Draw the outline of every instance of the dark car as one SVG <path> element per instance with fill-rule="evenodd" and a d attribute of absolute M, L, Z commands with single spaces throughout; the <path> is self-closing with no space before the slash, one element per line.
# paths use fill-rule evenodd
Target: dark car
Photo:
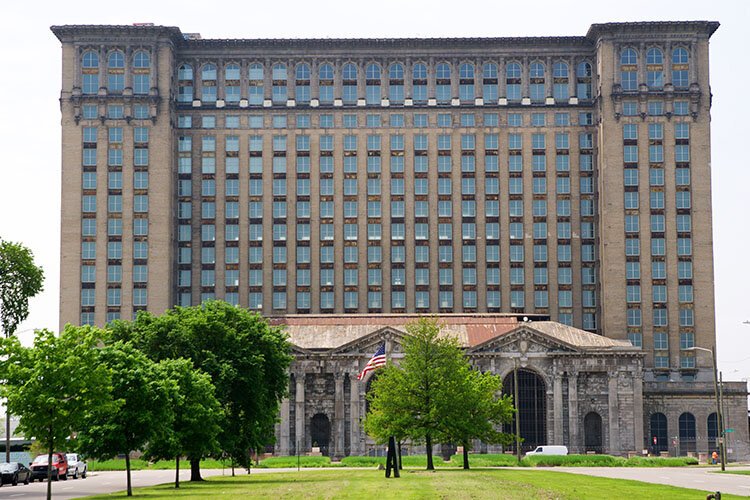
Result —
<path fill-rule="evenodd" d="M 66 480 L 68 471 L 68 462 L 65 454 L 61 453 L 53 453 L 52 457 L 51 472 L 51 480 Z M 48 477 L 48 457 L 47 453 L 42 455 L 38 455 L 31 464 L 31 479 L 32 483 L 35 479 L 42 481 Z"/>
<path fill-rule="evenodd" d="M 29 484 L 31 472 L 27 467 L 20 463 L 14 462 L 8 463 L 0 463 L 0 486 L 7 484 L 16 485 L 20 482 L 24 484 Z"/>

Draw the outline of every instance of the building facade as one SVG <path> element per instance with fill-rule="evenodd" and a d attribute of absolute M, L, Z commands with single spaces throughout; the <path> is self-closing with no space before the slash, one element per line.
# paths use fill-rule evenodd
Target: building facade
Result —
<path fill-rule="evenodd" d="M 710 175 L 708 44 L 719 23 L 708 22 L 598 23 L 583 37 L 432 39 L 318 39 L 216 40 L 162 26 L 56 26 L 51 29 L 62 43 L 62 178 L 61 323 L 102 323 L 146 310 L 158 313 L 173 305 L 191 305 L 216 297 L 269 316 L 439 313 L 541 315 L 567 326 L 641 348 L 643 383 L 662 395 L 675 429 L 679 404 L 685 397 L 676 387 L 702 388 L 712 377 L 710 357 L 692 347 L 715 347 Z"/>

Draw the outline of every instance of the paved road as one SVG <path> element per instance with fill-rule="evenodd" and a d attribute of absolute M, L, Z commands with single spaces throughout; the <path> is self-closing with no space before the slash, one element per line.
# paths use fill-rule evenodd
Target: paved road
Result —
<path fill-rule="evenodd" d="M 557 467 L 553 469 L 545 469 L 593 476 L 635 480 L 653 483 L 669 485 L 700 490 L 708 492 L 718 491 L 737 495 L 750 496 L 750 475 L 726 474 L 716 473 L 717 468 L 617 468 L 603 467 L 599 468 L 579 467 Z M 732 467 L 731 470 L 750 470 L 748 467 Z"/>
<path fill-rule="evenodd" d="M 126 490 L 126 476 L 124 471 L 90 473 L 86 479 L 82 479 L 52 482 L 52 497 L 56 500 L 79 498 L 85 496 Z M 28 485 L 20 484 L 16 486 L 5 485 L 0 488 L 0 499 L 38 500 L 46 498 L 47 482 L 35 482 Z M 148 470 L 146 471 L 133 471 L 131 476 L 133 487 L 149 486 L 174 481 L 174 470 Z M 221 469 L 202 470 L 203 477 L 223 474 Z M 188 481 L 190 474 L 189 470 L 182 470 L 180 475 L 181 480 Z M 230 470 L 226 470 L 225 474 L 230 474 Z M 238 473 L 245 473 L 241 468 Z"/>

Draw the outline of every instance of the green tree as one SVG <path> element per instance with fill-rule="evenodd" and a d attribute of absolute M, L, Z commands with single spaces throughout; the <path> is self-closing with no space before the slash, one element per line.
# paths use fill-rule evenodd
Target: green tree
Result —
<path fill-rule="evenodd" d="M 0 238 L 0 326 L 3 336 L 8 337 L 14 334 L 19 324 L 27 318 L 29 313 L 29 299 L 43 290 L 43 269 L 34 264 L 33 255 L 29 249 L 20 244 L 5 241 Z M 6 453 L 6 462 L 10 462 L 10 413 L 6 411 L 5 427 L 6 431 L 5 449 Z"/>
<path fill-rule="evenodd" d="M 102 347 L 100 354 L 100 363 L 109 370 L 112 383 L 112 397 L 117 403 L 117 407 L 103 407 L 91 413 L 84 423 L 77 437 L 80 449 L 85 453 L 97 459 L 108 459 L 120 454 L 125 454 L 127 486 L 127 495 L 132 496 L 130 461 L 131 452 L 143 449 L 150 440 L 163 440 L 173 424 L 174 417 L 170 403 L 170 393 L 177 391 L 176 384 L 173 380 L 163 378 L 155 363 L 130 344 L 118 341 Z"/>
<path fill-rule="evenodd" d="M 68 325 L 59 336 L 47 330 L 36 331 L 33 347 L 23 347 L 15 337 L 2 339 L 0 355 L 7 360 L 2 365 L 2 377 L 7 382 L 0 387 L 0 394 L 7 398 L 9 410 L 20 417 L 19 429 L 28 438 L 34 437 L 48 453 L 48 463 L 52 464 L 52 454 L 56 448 L 68 447 L 67 441 L 75 431 L 83 427 L 83 423 L 90 414 L 104 410 L 117 411 L 110 395 L 111 381 L 108 369 L 101 362 L 101 343 L 105 332 L 91 327 L 76 327 Z M 47 498 L 51 499 L 51 482 L 47 482 Z M 52 468 L 48 467 L 48 480 L 51 479 Z"/>
<path fill-rule="evenodd" d="M 441 428 L 445 437 L 448 441 L 463 445 L 463 469 L 469 469 L 469 451 L 475 438 L 489 444 L 494 443 L 511 444 L 513 436 L 499 430 L 502 424 L 511 422 L 514 411 L 512 399 L 508 396 L 501 395 L 502 385 L 502 377 L 488 373 L 483 373 L 473 369 L 464 357 L 465 364 L 460 369 L 455 378 L 457 384 L 454 388 L 458 395 L 444 411 Z"/>
<path fill-rule="evenodd" d="M 185 456 L 190 460 L 217 453 L 220 448 L 217 438 L 221 430 L 221 423 L 223 419 L 223 411 L 215 395 L 215 391 L 210 376 L 194 368 L 191 360 L 181 359 L 168 359 L 157 363 L 157 370 L 162 378 L 174 381 L 176 389 L 170 393 L 170 404 L 174 417 L 170 431 L 149 442 L 146 451 L 146 456 L 153 460 L 174 458 L 176 463 L 175 480 L 175 488 L 179 488 L 179 473 L 180 457 Z"/>
<path fill-rule="evenodd" d="M 399 366 L 383 370 L 373 382 L 369 396 L 370 408 L 365 421 L 365 428 L 379 439 L 391 432 L 403 434 L 414 442 L 425 442 L 427 457 L 427 470 L 434 470 L 432 444 L 448 437 L 445 419 L 455 400 L 463 397 L 459 390 L 463 385 L 465 358 L 456 338 L 440 335 L 441 325 L 434 318 L 421 318 L 406 325 L 407 335 L 403 341 L 405 355 Z"/>
<path fill-rule="evenodd" d="M 225 418 L 219 438 L 221 449 L 241 465 L 249 466 L 249 449 L 259 450 L 274 440 L 274 429 L 281 399 L 287 393 L 289 381 L 287 371 L 292 359 L 286 336 L 280 328 L 271 326 L 259 315 L 221 301 L 208 301 L 199 306 L 174 308 L 157 317 L 147 313 L 140 313 L 133 323 L 120 322 L 110 325 L 116 338 L 131 339 L 137 347 L 155 360 L 183 358 L 192 360 L 193 365 L 209 375 L 216 389 L 216 396 L 224 410 Z M 194 456 L 191 460 L 191 481 L 200 481 L 200 457 Z"/>

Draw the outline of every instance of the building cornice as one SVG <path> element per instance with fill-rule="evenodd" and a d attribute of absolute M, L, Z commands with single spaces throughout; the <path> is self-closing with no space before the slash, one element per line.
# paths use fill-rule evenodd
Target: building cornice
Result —
<path fill-rule="evenodd" d="M 715 21 L 655 21 L 653 22 L 632 22 L 614 23 L 592 24 L 586 36 L 593 42 L 605 37 L 630 36 L 636 35 L 649 36 L 663 36 L 669 34 L 702 35 L 708 38 L 718 29 L 720 23 Z"/>

